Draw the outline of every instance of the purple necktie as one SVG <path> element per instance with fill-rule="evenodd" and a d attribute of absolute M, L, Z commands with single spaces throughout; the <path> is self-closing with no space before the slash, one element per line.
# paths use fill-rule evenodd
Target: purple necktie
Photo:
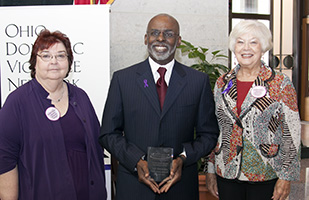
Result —
<path fill-rule="evenodd" d="M 157 70 L 160 75 L 160 77 L 157 82 L 156 85 L 159 98 L 161 109 L 162 110 L 167 90 L 167 85 L 165 81 L 164 76 L 166 72 L 166 68 L 161 67 L 160 66 L 158 70 Z"/>

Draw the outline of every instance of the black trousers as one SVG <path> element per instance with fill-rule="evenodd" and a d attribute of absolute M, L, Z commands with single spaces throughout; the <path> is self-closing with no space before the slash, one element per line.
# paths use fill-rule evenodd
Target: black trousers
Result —
<path fill-rule="evenodd" d="M 258 182 L 240 181 L 236 179 L 230 180 L 232 179 L 225 179 L 219 176 L 217 176 L 217 180 L 219 197 L 220 200 L 270 200 L 273 195 L 274 188 L 276 183 L 277 179 L 271 180 L 270 181 Z"/>

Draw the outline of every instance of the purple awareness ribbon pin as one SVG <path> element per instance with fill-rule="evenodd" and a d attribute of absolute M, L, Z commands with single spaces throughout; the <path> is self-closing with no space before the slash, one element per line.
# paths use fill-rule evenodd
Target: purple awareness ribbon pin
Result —
<path fill-rule="evenodd" d="M 144 85 L 145 83 L 144 88 L 148 87 L 147 80 L 148 79 L 144 79 Z"/>
<path fill-rule="evenodd" d="M 227 93 L 228 93 L 233 84 L 232 79 L 231 79 L 228 84 L 227 88 L 222 92 L 222 94 Z"/>

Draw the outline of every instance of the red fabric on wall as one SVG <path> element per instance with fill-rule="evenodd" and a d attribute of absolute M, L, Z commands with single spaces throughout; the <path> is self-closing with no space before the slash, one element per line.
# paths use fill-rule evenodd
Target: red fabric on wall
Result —
<path fill-rule="evenodd" d="M 97 3 L 102 4 L 110 4 L 115 0 L 74 0 L 74 4 L 77 5 L 93 4 L 99 4 Z"/>
<path fill-rule="evenodd" d="M 76 5 L 89 4 L 93 4 L 93 3 L 90 2 L 96 2 L 94 4 L 96 4 L 97 4 L 98 0 L 93 1 L 95 0 L 74 0 L 74 4 Z"/>

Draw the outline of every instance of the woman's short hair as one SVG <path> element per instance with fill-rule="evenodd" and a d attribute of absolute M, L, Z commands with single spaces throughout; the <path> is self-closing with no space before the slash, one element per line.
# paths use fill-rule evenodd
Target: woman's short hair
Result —
<path fill-rule="evenodd" d="M 272 36 L 270 30 L 262 23 L 256 20 L 243 20 L 236 25 L 231 32 L 229 38 L 229 49 L 234 52 L 235 45 L 237 38 L 244 34 L 245 34 L 249 33 L 253 35 L 258 39 L 261 44 L 262 52 L 264 52 L 264 53 L 272 48 Z"/>
<path fill-rule="evenodd" d="M 49 30 L 45 29 L 40 32 L 33 46 L 30 59 L 29 61 L 30 65 L 29 68 L 31 71 L 31 78 L 35 78 L 36 71 L 35 67 L 37 59 L 37 56 L 38 52 L 49 48 L 55 44 L 58 43 L 63 43 L 66 49 L 66 50 L 68 57 L 68 66 L 69 64 L 68 71 L 65 77 L 67 77 L 71 69 L 71 67 L 73 60 L 73 53 L 71 48 L 71 44 L 69 38 L 64 34 L 59 31 L 51 32 Z"/>

